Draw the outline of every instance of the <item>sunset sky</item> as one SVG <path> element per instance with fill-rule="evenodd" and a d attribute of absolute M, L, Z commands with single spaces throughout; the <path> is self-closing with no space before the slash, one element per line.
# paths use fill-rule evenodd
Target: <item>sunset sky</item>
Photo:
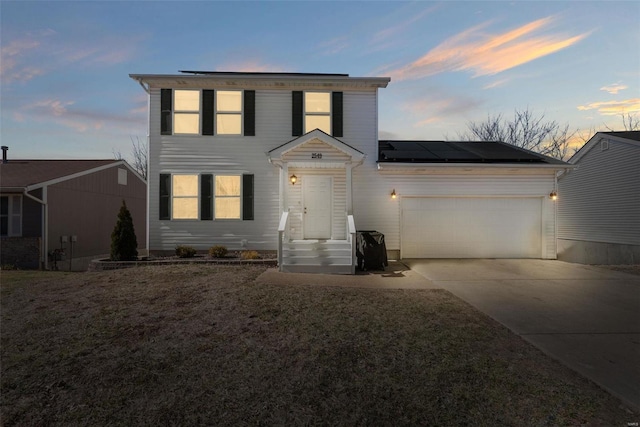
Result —
<path fill-rule="evenodd" d="M 112 158 L 114 149 L 128 155 L 132 139 L 147 137 L 147 95 L 128 73 L 174 74 L 181 70 L 306 72 L 311 73 L 347 73 L 353 76 L 391 76 L 389 87 L 379 91 L 379 137 L 390 139 L 453 139 L 466 129 L 466 123 L 501 113 L 509 117 L 515 108 L 529 110 L 577 130 L 602 129 L 604 125 L 622 131 L 620 113 L 640 114 L 640 2 L 294 2 L 50 1 L 0 1 L 1 143 L 10 147 L 9 158 Z"/>

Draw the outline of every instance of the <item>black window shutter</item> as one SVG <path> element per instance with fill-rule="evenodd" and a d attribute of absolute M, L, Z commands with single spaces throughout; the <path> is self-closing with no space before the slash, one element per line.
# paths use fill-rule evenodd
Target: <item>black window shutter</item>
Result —
<path fill-rule="evenodd" d="M 292 91 L 292 136 L 301 136 L 303 133 L 303 91 Z"/>
<path fill-rule="evenodd" d="M 337 137 L 343 137 L 343 92 L 332 92 L 332 136 Z"/>
<path fill-rule="evenodd" d="M 170 205 L 171 183 L 171 174 L 160 174 L 159 197 L 159 220 L 170 220 Z"/>
<path fill-rule="evenodd" d="M 172 89 L 161 89 L 161 135 L 172 135 Z"/>
<path fill-rule="evenodd" d="M 202 135 L 214 135 L 214 90 L 202 90 Z"/>
<path fill-rule="evenodd" d="M 213 175 L 208 174 L 201 175 L 200 196 L 200 214 L 201 220 L 213 220 L 213 207 L 212 203 L 213 195 Z"/>
<path fill-rule="evenodd" d="M 255 90 L 244 90 L 244 136 L 255 136 Z"/>
<path fill-rule="evenodd" d="M 243 175 L 242 180 L 242 196 L 243 200 L 242 207 L 242 220 L 254 220 L 254 174 L 249 174 L 247 175 Z"/>

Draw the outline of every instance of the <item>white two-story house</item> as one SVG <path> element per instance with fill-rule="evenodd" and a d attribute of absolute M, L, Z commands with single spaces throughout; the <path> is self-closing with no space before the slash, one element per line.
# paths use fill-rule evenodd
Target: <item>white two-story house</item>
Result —
<path fill-rule="evenodd" d="M 353 274 L 355 263 L 355 234 L 357 230 L 375 230 L 385 235 L 386 249 L 392 258 L 426 257 L 465 258 L 556 258 L 556 173 L 569 166 L 563 162 L 500 143 L 482 143 L 430 141 L 378 141 L 378 89 L 388 86 L 389 77 L 352 77 L 342 74 L 185 72 L 175 75 L 131 74 L 149 95 L 148 247 L 151 253 L 173 251 L 176 245 L 188 245 L 203 251 L 214 245 L 224 245 L 230 249 L 276 250 L 282 271 L 322 271 Z"/>

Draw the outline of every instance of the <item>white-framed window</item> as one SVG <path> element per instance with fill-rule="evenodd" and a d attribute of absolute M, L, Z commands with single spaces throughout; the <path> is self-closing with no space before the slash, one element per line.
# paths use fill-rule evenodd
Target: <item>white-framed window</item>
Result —
<path fill-rule="evenodd" d="M 172 219 L 199 219 L 198 205 L 199 195 L 199 175 L 195 174 L 193 175 L 177 174 L 172 176 L 172 195 L 171 199 L 172 205 Z"/>
<path fill-rule="evenodd" d="M 0 196 L 0 236 L 22 236 L 22 195 L 8 195 L 6 196 Z"/>
<path fill-rule="evenodd" d="M 214 219 L 241 219 L 241 185 L 242 180 L 240 175 L 214 175 Z"/>
<path fill-rule="evenodd" d="M 194 134 L 196 135 L 200 133 L 200 98 L 201 94 L 200 90 L 174 90 L 174 134 Z"/>
<path fill-rule="evenodd" d="M 317 128 L 328 134 L 331 134 L 331 92 L 304 92 L 304 132 L 307 133 Z"/>
<path fill-rule="evenodd" d="M 242 122 L 243 100 L 242 91 L 235 91 L 219 90 L 215 92 L 216 120 L 216 133 L 220 135 L 242 135 Z"/>

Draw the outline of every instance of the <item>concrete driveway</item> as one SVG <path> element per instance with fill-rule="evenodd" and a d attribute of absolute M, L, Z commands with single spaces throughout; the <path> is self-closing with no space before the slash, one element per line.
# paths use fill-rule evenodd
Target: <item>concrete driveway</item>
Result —
<path fill-rule="evenodd" d="M 504 325 L 546 353 L 597 383 L 635 409 L 640 411 L 640 276 L 584 265 L 545 260 L 402 260 L 405 264 L 441 288 L 446 289 Z"/>

